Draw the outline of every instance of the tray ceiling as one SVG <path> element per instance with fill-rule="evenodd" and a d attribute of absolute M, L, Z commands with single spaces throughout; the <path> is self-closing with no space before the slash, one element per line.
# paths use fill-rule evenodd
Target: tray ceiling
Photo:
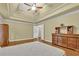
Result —
<path fill-rule="evenodd" d="M 8 19 L 12 19 L 17 20 L 15 19 L 19 20 L 32 22 L 39 21 L 41 18 L 43 21 L 43 18 L 51 14 L 55 14 L 53 13 L 57 12 L 57 9 L 59 12 L 60 9 L 65 10 L 62 8 L 66 8 L 66 9 L 71 7 L 75 7 L 79 5 L 79 4 L 71 4 L 57 3 L 40 3 L 36 5 L 40 6 L 39 5 L 43 7 L 44 8 L 42 8 L 36 11 L 38 12 L 34 13 L 36 12 L 32 10 L 28 11 L 29 8 L 32 8 L 30 6 L 26 5 L 23 3 L 0 3 L 0 15 L 3 17 Z M 32 3 L 27 3 L 30 5 L 32 5 Z M 69 6 L 69 7 L 68 8 L 68 6 Z"/>

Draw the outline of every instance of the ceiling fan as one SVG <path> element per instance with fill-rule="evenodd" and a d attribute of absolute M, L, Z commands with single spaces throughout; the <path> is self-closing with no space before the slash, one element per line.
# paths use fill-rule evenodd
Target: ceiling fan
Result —
<path fill-rule="evenodd" d="M 32 7 L 28 9 L 28 11 L 32 10 L 36 12 L 38 12 L 38 10 L 43 8 L 43 6 L 39 6 L 35 3 L 30 4 L 26 3 L 23 3 L 26 5 Z"/>

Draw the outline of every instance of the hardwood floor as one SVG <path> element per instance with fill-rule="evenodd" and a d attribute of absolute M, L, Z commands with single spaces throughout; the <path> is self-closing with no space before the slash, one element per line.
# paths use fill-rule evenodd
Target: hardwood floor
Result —
<path fill-rule="evenodd" d="M 79 56 L 79 51 L 72 50 L 67 48 L 61 47 L 62 46 L 53 45 L 49 42 L 42 40 L 44 41 L 39 41 L 45 43 L 52 46 L 62 49 L 66 52 L 66 56 Z"/>
<path fill-rule="evenodd" d="M 54 45 L 52 46 L 54 46 L 64 50 L 66 52 L 66 56 L 79 56 L 79 52 L 77 51 L 66 48 Z"/>

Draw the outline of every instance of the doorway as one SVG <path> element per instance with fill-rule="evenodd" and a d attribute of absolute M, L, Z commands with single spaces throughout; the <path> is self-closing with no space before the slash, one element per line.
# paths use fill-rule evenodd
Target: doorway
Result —
<path fill-rule="evenodd" d="M 39 40 L 44 40 L 44 24 L 40 24 L 42 25 L 34 25 L 33 28 L 33 38 L 37 38 Z"/>

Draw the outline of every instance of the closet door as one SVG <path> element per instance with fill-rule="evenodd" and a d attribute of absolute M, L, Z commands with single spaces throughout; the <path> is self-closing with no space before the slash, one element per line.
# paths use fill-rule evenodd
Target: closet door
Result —
<path fill-rule="evenodd" d="M 2 41 L 3 37 L 2 34 L 3 36 L 2 25 L 0 25 L 0 47 L 2 45 Z"/>
<path fill-rule="evenodd" d="M 2 38 L 3 36 L 2 45 L 3 46 L 7 46 L 9 42 L 9 28 L 8 24 L 2 24 L 2 29 L 3 33 Z"/>

